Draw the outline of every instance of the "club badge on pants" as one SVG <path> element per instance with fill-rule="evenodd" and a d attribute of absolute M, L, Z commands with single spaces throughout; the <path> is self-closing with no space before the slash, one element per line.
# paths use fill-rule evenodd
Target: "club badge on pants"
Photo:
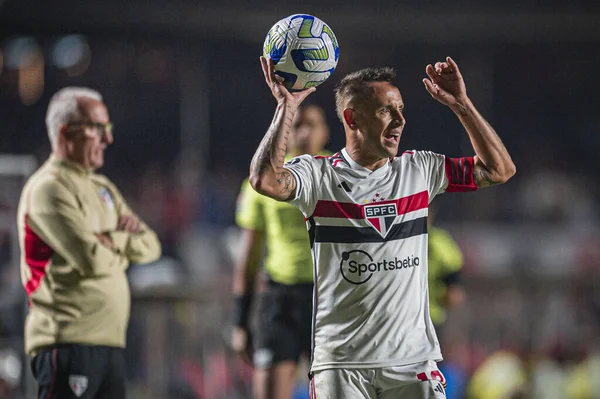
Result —
<path fill-rule="evenodd" d="M 69 378 L 69 385 L 71 389 L 76 396 L 76 397 L 80 397 L 86 390 L 88 386 L 88 377 L 81 375 L 70 375 Z"/>

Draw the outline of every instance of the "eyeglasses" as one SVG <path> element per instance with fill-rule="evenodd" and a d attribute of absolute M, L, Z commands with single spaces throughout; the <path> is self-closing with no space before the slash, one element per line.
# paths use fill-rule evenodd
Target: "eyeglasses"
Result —
<path fill-rule="evenodd" d="M 81 121 L 77 122 L 72 122 L 67 125 L 72 126 L 85 126 L 90 127 L 96 130 L 100 136 L 105 136 L 108 132 L 112 133 L 113 129 L 113 125 L 112 123 L 108 123 L 104 124 L 99 122 L 87 121 Z"/>

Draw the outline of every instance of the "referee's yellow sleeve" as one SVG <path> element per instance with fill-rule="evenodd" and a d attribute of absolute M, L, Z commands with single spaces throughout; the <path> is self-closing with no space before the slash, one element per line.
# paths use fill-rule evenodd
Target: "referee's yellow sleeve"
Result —
<path fill-rule="evenodd" d="M 436 252 L 440 258 L 440 264 L 442 275 L 453 273 L 459 271 L 463 265 L 463 255 L 461 250 L 449 233 L 441 229 L 436 229 L 435 233 L 438 247 L 440 249 Z"/>
<path fill-rule="evenodd" d="M 261 231 L 265 231 L 266 227 L 265 215 L 264 214 L 264 197 L 255 191 L 251 186 L 247 178 L 242 184 L 236 207 L 236 222 L 240 228 Z"/>

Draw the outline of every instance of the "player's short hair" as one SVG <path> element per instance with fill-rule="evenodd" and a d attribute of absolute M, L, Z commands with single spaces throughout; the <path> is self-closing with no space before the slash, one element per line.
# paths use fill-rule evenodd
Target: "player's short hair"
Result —
<path fill-rule="evenodd" d="M 358 95 L 364 95 L 371 90 L 369 83 L 376 82 L 386 82 L 393 83 L 396 77 L 396 73 L 394 69 L 390 67 L 378 67 L 374 68 L 365 68 L 349 74 L 344 77 L 335 89 L 336 111 L 339 118 L 343 124 L 343 115 L 344 105 L 348 98 Z"/>
<path fill-rule="evenodd" d="M 82 98 L 87 98 L 99 101 L 103 101 L 101 94 L 94 90 L 88 88 L 71 86 L 62 89 L 54 94 L 49 103 L 46 115 L 46 126 L 51 145 L 54 146 L 57 140 L 60 126 L 69 122 L 77 120 L 82 118 L 78 100 Z"/>

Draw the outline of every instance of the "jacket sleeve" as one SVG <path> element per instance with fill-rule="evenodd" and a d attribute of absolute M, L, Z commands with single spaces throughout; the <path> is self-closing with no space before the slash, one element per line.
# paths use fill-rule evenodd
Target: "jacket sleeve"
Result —
<path fill-rule="evenodd" d="M 162 251 L 161 244 L 155 232 L 145 223 L 140 218 L 140 231 L 136 234 L 132 234 L 120 231 L 114 231 L 109 233 L 116 247 L 131 263 L 140 264 L 153 262 L 159 259 Z M 134 214 L 117 188 L 111 182 L 108 187 L 113 195 L 118 216 Z"/>
<path fill-rule="evenodd" d="M 86 222 L 81 203 L 73 192 L 72 192 L 60 182 L 52 179 L 40 183 L 32 190 L 27 211 L 27 226 L 43 241 L 50 247 L 72 267 L 77 270 L 84 276 L 99 276 L 111 274 L 118 270 L 124 270 L 128 265 L 127 258 L 103 245 L 96 236 L 96 232 Z"/>

